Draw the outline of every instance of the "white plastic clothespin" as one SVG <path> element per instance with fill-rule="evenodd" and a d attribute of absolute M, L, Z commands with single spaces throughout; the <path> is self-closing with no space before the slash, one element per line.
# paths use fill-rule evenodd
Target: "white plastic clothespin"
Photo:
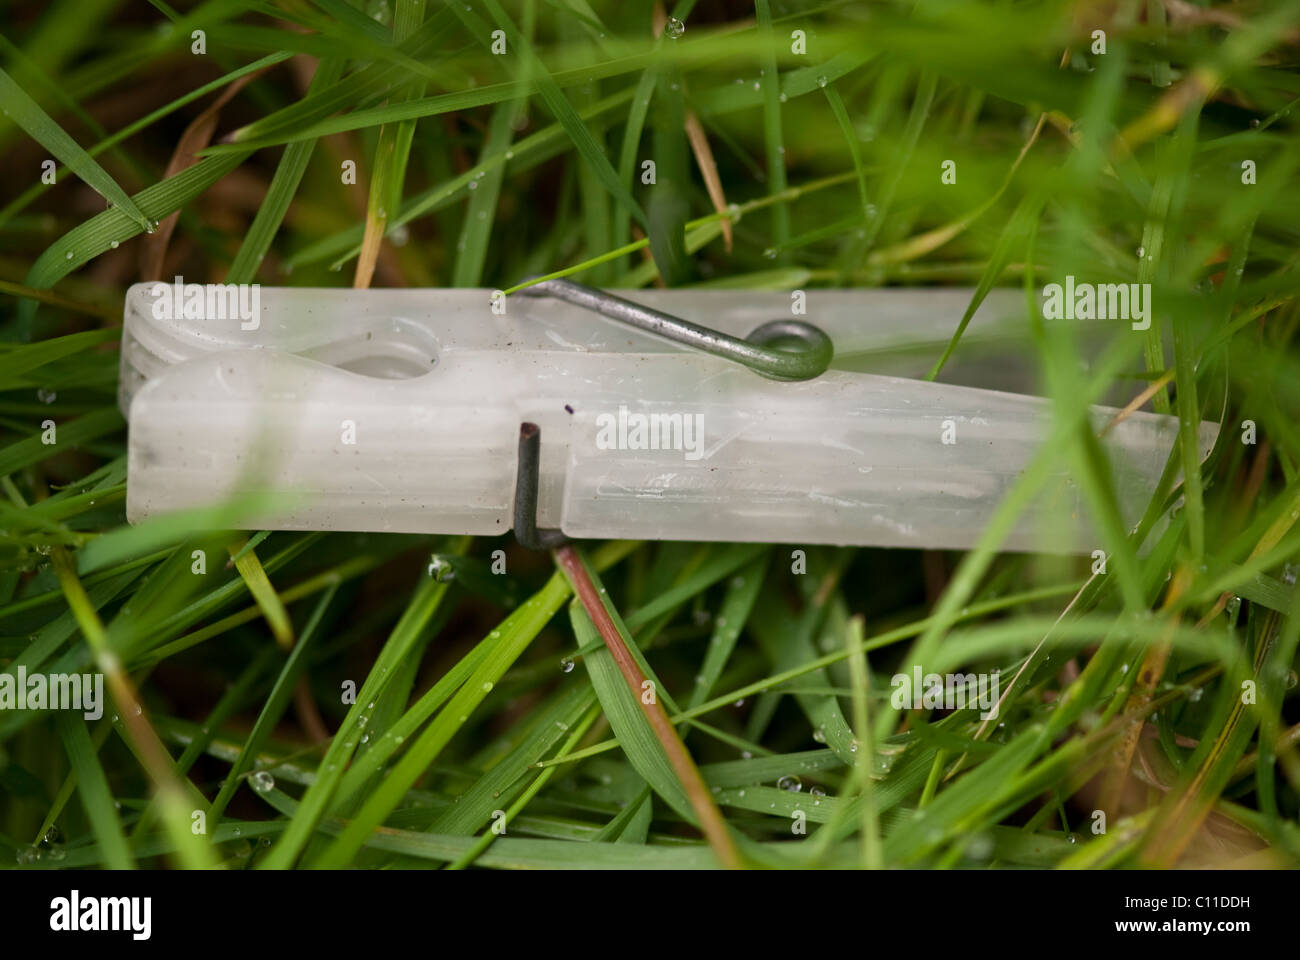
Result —
<path fill-rule="evenodd" d="M 566 537 L 780 542 L 938 548 L 970 548 L 1053 425 L 1049 401 L 1028 395 L 842 369 L 842 362 L 908 337 L 946 340 L 971 296 L 962 290 L 810 291 L 806 323 L 792 318 L 790 294 L 746 291 L 636 291 L 624 299 L 564 281 L 549 281 L 508 299 L 478 289 L 366 290 L 255 288 L 251 298 L 233 287 L 139 284 L 126 297 L 120 404 L 130 423 L 127 513 L 131 521 L 187 507 L 247 503 L 237 525 L 250 529 L 353 530 L 489 535 L 511 530 L 535 547 Z M 1176 419 L 1137 411 L 1104 436 L 1125 518 L 1135 522 L 1157 483 L 1178 431 Z M 1095 547 L 1079 492 L 1063 471 L 1021 516 L 1004 549 L 1072 552 Z M 1009 303 L 994 296 L 977 313 L 970 332 L 977 338 Z M 1199 429 L 1203 456 L 1213 444 L 1218 426 L 1207 422 Z M 1095 406 L 1091 416 L 1099 431 L 1117 411 Z M 825 369 L 833 342 L 837 368 Z"/>

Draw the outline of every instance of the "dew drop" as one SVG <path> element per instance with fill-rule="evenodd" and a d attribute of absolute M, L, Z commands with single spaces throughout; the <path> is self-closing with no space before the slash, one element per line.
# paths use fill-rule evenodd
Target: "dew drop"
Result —
<path fill-rule="evenodd" d="M 802 781 L 796 776 L 786 775 L 779 778 L 776 785 L 778 789 L 790 792 L 800 792 L 802 789 Z"/>
<path fill-rule="evenodd" d="M 664 31 L 667 36 L 673 39 L 677 39 L 684 35 L 685 30 L 685 26 L 683 22 L 676 18 L 670 18 L 666 23 Z"/>
<path fill-rule="evenodd" d="M 275 787 L 275 781 L 272 775 L 264 770 L 260 770 L 252 774 L 249 779 L 250 784 L 255 791 L 259 793 L 267 793 Z"/>
<path fill-rule="evenodd" d="M 563 673 L 570 673 L 574 668 L 574 661 L 569 658 L 563 658 L 560 662 L 561 669 Z"/>
<path fill-rule="evenodd" d="M 427 572 L 429 577 L 439 582 L 450 582 L 455 578 L 455 572 L 452 563 L 440 555 L 434 555 L 428 565 Z"/>
<path fill-rule="evenodd" d="M 966 849 L 968 855 L 975 860 L 987 860 L 994 854 L 994 839 L 989 833 L 977 833 L 969 842 Z"/>

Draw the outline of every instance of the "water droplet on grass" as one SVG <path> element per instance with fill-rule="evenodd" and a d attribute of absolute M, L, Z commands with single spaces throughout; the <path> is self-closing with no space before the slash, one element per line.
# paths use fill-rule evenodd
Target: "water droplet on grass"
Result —
<path fill-rule="evenodd" d="M 439 582 L 450 582 L 456 577 L 452 563 L 442 556 L 434 555 L 431 559 L 427 571 L 429 576 Z"/>

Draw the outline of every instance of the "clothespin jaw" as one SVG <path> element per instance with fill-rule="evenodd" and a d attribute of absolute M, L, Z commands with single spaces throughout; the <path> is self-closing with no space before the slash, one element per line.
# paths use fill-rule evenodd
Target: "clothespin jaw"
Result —
<path fill-rule="evenodd" d="M 130 421 L 128 518 L 225 503 L 238 525 L 252 528 L 354 530 L 489 535 L 510 531 L 543 548 L 560 536 L 815 543 L 961 549 L 973 546 L 1002 498 L 1054 427 L 1051 406 L 1039 397 L 827 367 L 832 351 L 847 365 L 891 338 L 928 330 L 950 334 L 970 295 L 962 291 L 813 291 L 806 320 L 794 317 L 786 294 L 748 291 L 644 291 L 617 298 L 571 284 L 503 301 L 486 290 L 326 290 L 260 287 L 255 315 L 207 308 L 232 299 L 202 287 L 194 315 L 157 309 L 170 285 L 138 285 L 127 297 L 121 401 Z M 1178 421 L 1138 411 L 1105 433 L 1122 512 L 1135 521 L 1150 498 L 1174 442 Z M 1095 546 L 1079 491 L 1063 471 L 1023 515 L 1004 545 L 1013 550 L 1077 551 Z M 1117 411 L 1094 407 L 1090 417 L 1099 433 Z M 1199 440 L 1207 453 L 1218 428 L 1203 423 Z"/>

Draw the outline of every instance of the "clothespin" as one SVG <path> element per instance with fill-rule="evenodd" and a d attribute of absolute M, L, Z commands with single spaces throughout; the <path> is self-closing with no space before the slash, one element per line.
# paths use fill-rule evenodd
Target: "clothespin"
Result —
<path fill-rule="evenodd" d="M 565 281 L 542 282 L 511 298 L 486 290 L 354 290 L 183 285 L 178 283 L 132 286 L 126 299 L 120 403 L 130 422 L 127 513 L 131 521 L 184 508 L 228 504 L 239 527 L 493 535 L 513 530 L 526 545 L 545 548 L 567 537 L 780 542 L 959 549 L 973 546 L 1001 500 L 1053 429 L 1051 404 L 1042 398 L 978 386 L 933 382 L 858 369 L 893 342 L 949 336 L 971 295 L 963 290 L 810 291 L 796 317 L 789 294 L 749 291 L 641 291 L 622 297 Z M 1136 411 L 1104 433 L 1121 510 L 1131 523 L 1139 519 L 1169 457 L 1179 425 L 1174 418 Z M 1097 544 L 1079 491 L 1062 468 L 1004 541 L 1004 549 L 1086 553 Z M 1010 302 L 993 296 L 972 320 L 971 337 L 992 329 Z M 1217 437 L 1217 425 L 1204 422 L 1198 434 L 1204 456 Z M 1118 411 L 1094 406 L 1090 418 L 1100 433 Z"/>

